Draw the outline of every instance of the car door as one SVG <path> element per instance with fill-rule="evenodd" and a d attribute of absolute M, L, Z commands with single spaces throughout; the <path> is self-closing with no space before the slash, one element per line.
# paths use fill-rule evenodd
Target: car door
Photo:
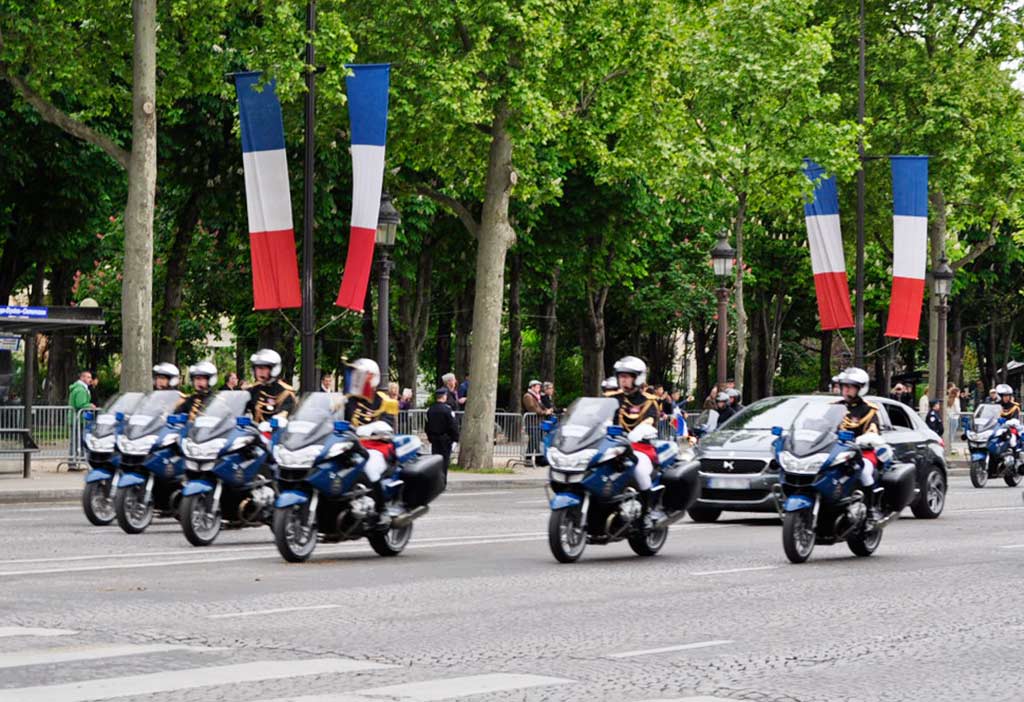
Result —
<path fill-rule="evenodd" d="M 880 415 L 884 415 L 882 419 L 882 433 L 884 440 L 892 447 L 895 462 L 912 463 L 919 469 L 921 465 L 923 452 L 927 447 L 927 440 L 917 429 L 910 415 L 911 410 L 904 405 L 893 401 L 884 401 L 880 403 L 881 408 Z"/>

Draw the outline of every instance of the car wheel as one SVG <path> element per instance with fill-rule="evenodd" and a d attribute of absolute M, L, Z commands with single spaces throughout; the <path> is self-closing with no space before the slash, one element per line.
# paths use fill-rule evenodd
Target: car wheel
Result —
<path fill-rule="evenodd" d="M 928 468 L 921 485 L 921 493 L 911 506 L 911 510 L 915 517 L 923 519 L 933 519 L 938 517 L 942 512 L 944 508 L 947 486 L 945 476 L 939 467 L 933 465 Z"/>
<path fill-rule="evenodd" d="M 690 517 L 694 522 L 701 523 L 708 523 L 715 522 L 720 516 L 723 510 L 719 509 L 700 507 L 692 507 L 686 511 Z"/>

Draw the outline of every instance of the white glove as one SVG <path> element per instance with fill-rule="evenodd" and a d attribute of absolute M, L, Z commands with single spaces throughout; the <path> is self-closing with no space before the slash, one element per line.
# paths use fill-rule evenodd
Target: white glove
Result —
<path fill-rule="evenodd" d="M 855 439 L 855 444 L 863 448 L 877 448 L 885 445 L 885 442 L 879 434 L 873 433 L 867 433 L 859 436 Z"/>
<path fill-rule="evenodd" d="M 1014 427 L 1016 428 L 1021 426 L 1019 419 L 1015 418 L 1007 421 L 1006 424 L 1007 427 Z"/>
<path fill-rule="evenodd" d="M 642 424 L 629 431 L 628 438 L 631 443 L 638 443 L 651 440 L 657 437 L 657 430 L 649 424 Z"/>

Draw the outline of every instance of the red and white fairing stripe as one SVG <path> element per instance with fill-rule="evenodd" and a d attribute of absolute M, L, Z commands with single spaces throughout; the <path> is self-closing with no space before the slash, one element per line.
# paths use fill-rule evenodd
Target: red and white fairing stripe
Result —
<path fill-rule="evenodd" d="M 854 326 L 851 309 L 841 232 L 836 182 L 834 177 L 826 177 L 822 167 L 805 158 L 804 172 L 815 184 L 812 201 L 805 204 L 805 218 L 822 330 L 849 328 Z"/>
<path fill-rule="evenodd" d="M 928 156 L 892 156 L 891 161 L 894 205 L 893 230 L 893 279 L 886 336 L 911 339 L 918 339 L 925 285 L 927 261 L 928 169 Z"/>

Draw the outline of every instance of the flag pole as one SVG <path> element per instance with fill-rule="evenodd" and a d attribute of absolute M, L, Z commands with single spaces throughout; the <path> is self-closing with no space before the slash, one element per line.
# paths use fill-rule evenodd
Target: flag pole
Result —
<path fill-rule="evenodd" d="M 316 78 L 314 36 L 316 29 L 316 11 L 315 0 L 309 0 L 307 7 L 307 39 L 305 55 L 307 92 L 305 102 L 304 210 L 302 248 L 302 276 L 301 285 L 302 297 L 301 320 L 301 364 L 300 387 L 303 393 L 312 392 L 317 388 L 315 351 L 315 316 L 313 290 L 313 269 L 314 173 L 315 82 Z"/>
<path fill-rule="evenodd" d="M 858 139 L 859 169 L 857 175 L 856 238 L 856 262 L 855 285 L 856 290 L 854 363 L 859 367 L 864 367 L 864 313 L 865 273 L 864 269 L 865 245 L 865 155 L 863 133 Z M 858 88 L 858 123 L 863 131 L 865 116 L 866 55 L 865 46 L 865 0 L 859 0 L 859 65 Z"/>

